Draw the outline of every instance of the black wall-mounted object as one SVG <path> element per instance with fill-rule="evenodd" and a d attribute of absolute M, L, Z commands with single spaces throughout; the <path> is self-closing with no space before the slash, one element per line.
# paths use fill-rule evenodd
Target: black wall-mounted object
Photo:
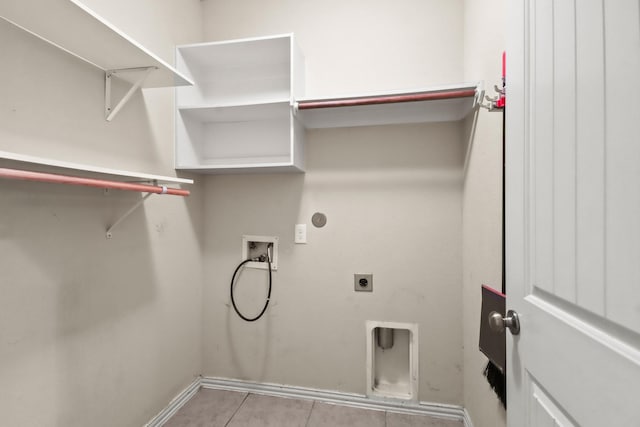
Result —
<path fill-rule="evenodd" d="M 497 332 L 491 329 L 489 323 L 489 318 L 492 312 L 500 313 L 504 318 L 506 307 L 506 300 L 504 294 L 485 285 L 482 285 L 482 298 L 479 345 L 480 351 L 485 354 L 494 365 L 499 368 L 502 373 L 505 373 L 506 363 L 506 335 L 505 331 Z"/>

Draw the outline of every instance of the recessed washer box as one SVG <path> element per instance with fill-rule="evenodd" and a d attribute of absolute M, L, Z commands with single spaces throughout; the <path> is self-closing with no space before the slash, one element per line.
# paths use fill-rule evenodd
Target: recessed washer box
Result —
<path fill-rule="evenodd" d="M 274 236 L 243 235 L 242 240 L 242 258 L 243 260 L 260 257 L 262 255 L 266 254 L 267 250 L 268 244 L 272 242 L 273 246 L 271 252 L 271 270 L 277 270 L 278 260 L 278 246 L 279 238 Z M 262 269 L 268 269 L 268 262 L 258 262 L 250 261 L 244 267 Z"/>
<path fill-rule="evenodd" d="M 414 402 L 418 402 L 419 366 L 419 336 L 417 323 L 405 323 L 382 321 L 366 321 L 366 347 L 367 397 L 386 400 L 391 399 Z M 387 330 L 391 329 L 394 337 L 390 347 L 383 349 L 376 330 L 382 328 Z"/>

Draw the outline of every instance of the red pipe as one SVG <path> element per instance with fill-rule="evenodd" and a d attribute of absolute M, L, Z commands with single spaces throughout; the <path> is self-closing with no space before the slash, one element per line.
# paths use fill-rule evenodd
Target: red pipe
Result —
<path fill-rule="evenodd" d="M 349 98 L 341 99 L 310 101 L 300 101 L 297 108 L 301 110 L 308 109 L 330 108 L 342 107 L 372 105 L 392 103 L 413 102 L 461 98 L 472 97 L 476 95 L 475 89 L 457 90 L 401 95 L 388 95 L 369 97 Z"/>
<path fill-rule="evenodd" d="M 495 103 L 495 107 L 498 108 L 504 108 L 506 104 L 505 88 L 506 80 L 506 52 L 503 52 L 502 57 L 502 92 L 500 92 L 499 98 Z"/>
<path fill-rule="evenodd" d="M 149 185 L 97 179 L 77 177 L 37 172 L 0 168 L 0 178 L 16 179 L 41 182 L 55 183 L 87 186 L 107 189 L 117 189 L 121 190 L 173 195 L 184 196 L 188 196 L 191 192 L 186 190 Z"/>

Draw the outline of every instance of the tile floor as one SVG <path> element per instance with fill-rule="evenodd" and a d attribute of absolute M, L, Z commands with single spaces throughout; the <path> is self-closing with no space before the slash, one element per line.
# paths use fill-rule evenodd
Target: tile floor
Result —
<path fill-rule="evenodd" d="M 343 406 L 308 400 L 275 397 L 255 394 L 220 390 L 202 389 L 163 426 L 165 427 L 325 427 L 463 427 L 462 421 L 446 420 L 420 415 L 411 415 Z"/>

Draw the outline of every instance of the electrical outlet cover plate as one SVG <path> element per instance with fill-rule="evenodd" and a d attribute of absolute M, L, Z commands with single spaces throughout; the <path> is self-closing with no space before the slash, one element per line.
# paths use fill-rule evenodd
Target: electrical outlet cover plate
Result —
<path fill-rule="evenodd" d="M 294 243 L 299 244 L 306 244 L 307 242 L 307 231 L 306 224 L 297 224 L 295 225 L 294 234 Z"/>
<path fill-rule="evenodd" d="M 257 256 L 266 251 L 266 247 L 267 243 L 273 243 L 271 266 L 272 271 L 276 271 L 278 266 L 278 245 L 279 239 L 275 236 L 242 235 L 242 259 L 245 260 Z M 245 267 L 250 268 L 264 269 L 267 270 L 268 266 L 267 262 L 254 262 L 252 261 L 245 264 Z M 256 243 L 258 247 L 258 251 L 252 250 L 250 246 L 252 242 Z"/>
<path fill-rule="evenodd" d="M 360 292 L 372 292 L 373 288 L 373 274 L 354 274 L 354 290 Z"/>

